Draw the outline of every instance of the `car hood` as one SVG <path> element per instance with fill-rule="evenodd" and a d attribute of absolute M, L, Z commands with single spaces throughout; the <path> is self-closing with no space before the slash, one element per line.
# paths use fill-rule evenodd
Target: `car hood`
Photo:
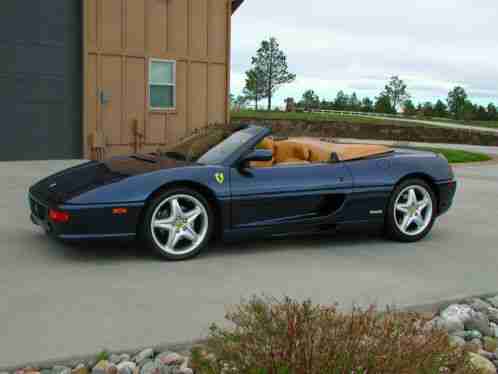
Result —
<path fill-rule="evenodd" d="M 46 178 L 37 183 L 30 188 L 30 192 L 32 195 L 48 202 L 58 203 L 62 203 L 78 195 L 102 186 L 122 181 L 124 179 L 139 175 L 167 169 L 192 166 L 198 164 L 152 155 L 142 155 L 139 154 L 125 157 L 117 157 L 101 162 L 92 161 L 61 171 Z"/>

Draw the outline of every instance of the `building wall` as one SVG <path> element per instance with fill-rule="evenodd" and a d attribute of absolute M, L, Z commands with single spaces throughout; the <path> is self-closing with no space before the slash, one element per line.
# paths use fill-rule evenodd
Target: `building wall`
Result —
<path fill-rule="evenodd" d="M 84 80 L 85 84 L 84 117 L 84 151 L 86 157 L 95 157 L 91 149 L 96 146 L 105 146 L 107 156 L 132 152 L 148 152 L 175 141 L 194 129 L 213 123 L 225 123 L 229 121 L 228 101 L 231 0 L 83 0 L 84 14 Z M 176 108 L 167 110 L 150 110 L 148 92 L 150 58 L 176 61 Z"/>
<path fill-rule="evenodd" d="M 82 81 L 81 77 L 82 63 L 81 23 L 82 15 L 81 0 L 3 0 L 0 5 L 0 107 L 2 130 L 0 138 L 0 161 L 14 160 L 63 159 L 82 158 Z"/>

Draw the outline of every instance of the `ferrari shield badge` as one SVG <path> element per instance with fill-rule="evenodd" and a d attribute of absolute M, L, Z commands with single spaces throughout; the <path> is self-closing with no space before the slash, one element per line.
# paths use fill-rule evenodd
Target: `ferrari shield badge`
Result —
<path fill-rule="evenodd" d="M 215 176 L 216 181 L 220 184 L 223 184 L 225 179 L 224 173 L 220 172 L 221 173 L 216 173 Z"/>

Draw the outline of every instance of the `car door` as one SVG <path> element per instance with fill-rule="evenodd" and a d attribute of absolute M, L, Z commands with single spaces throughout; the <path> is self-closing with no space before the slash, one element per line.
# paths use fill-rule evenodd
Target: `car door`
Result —
<path fill-rule="evenodd" d="M 341 163 L 325 163 L 321 164 L 296 164 L 276 166 L 265 168 L 230 168 L 231 198 L 231 219 L 232 229 L 279 225 L 283 230 L 286 223 L 306 222 L 310 223 L 333 222 L 335 214 L 340 208 L 346 197 L 352 188 L 352 176 L 347 167 Z"/>

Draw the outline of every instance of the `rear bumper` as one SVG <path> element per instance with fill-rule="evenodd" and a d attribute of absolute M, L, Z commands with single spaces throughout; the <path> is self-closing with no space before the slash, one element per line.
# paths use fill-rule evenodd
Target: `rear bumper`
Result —
<path fill-rule="evenodd" d="M 437 184 L 438 191 L 437 191 L 439 199 L 438 210 L 438 215 L 444 214 L 450 209 L 453 204 L 454 199 L 456 192 L 457 186 L 457 182 L 454 178 L 453 180 L 442 182 Z"/>
<path fill-rule="evenodd" d="M 45 201 L 29 193 L 30 209 L 30 217 L 32 222 L 41 227 L 50 235 L 59 239 L 68 240 L 102 239 L 109 238 L 123 238 L 136 236 L 138 223 L 141 211 L 144 205 L 143 203 L 110 204 L 108 205 L 58 205 Z M 50 209 L 54 209 L 68 213 L 70 216 L 70 221 L 65 223 L 57 222 L 53 222 L 49 217 L 48 213 Z M 113 213 L 113 208 L 126 208 L 128 213 L 117 215 Z"/>

